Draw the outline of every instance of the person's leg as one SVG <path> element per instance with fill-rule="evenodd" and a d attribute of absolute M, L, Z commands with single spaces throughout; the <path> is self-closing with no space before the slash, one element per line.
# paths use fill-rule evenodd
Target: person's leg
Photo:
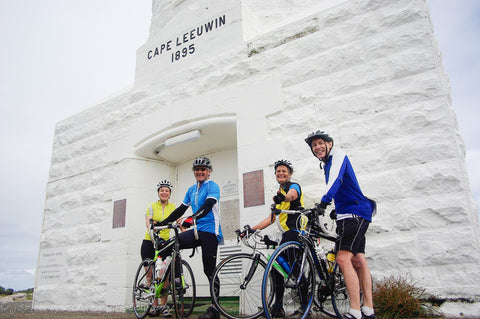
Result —
<path fill-rule="evenodd" d="M 141 249 L 141 253 L 142 261 L 143 261 L 148 258 L 149 259 L 153 260 L 155 256 L 154 247 L 152 241 L 144 239 L 142 243 Z M 148 285 L 150 286 L 152 278 L 152 269 L 147 269 L 147 267 L 145 267 L 145 271 L 147 271 L 146 276 Z M 157 307 L 158 303 L 158 299 L 156 298 L 153 303 L 152 305 Z"/>
<path fill-rule="evenodd" d="M 284 277 L 276 271 L 272 272 L 273 276 L 273 280 L 275 287 L 275 301 L 273 307 L 279 311 L 276 312 L 283 312 L 283 296 L 285 288 L 284 287 Z M 282 234 L 282 237 L 279 246 L 289 241 L 296 241 L 298 238 L 298 232 L 292 230 L 288 230 Z M 287 260 L 288 264 L 292 264 L 291 256 L 288 256 L 288 252 L 287 254 L 282 253 L 281 257 Z"/>
<path fill-rule="evenodd" d="M 364 313 L 364 316 L 368 318 L 375 318 L 373 306 L 372 287 L 372 280 L 367 260 L 365 256 L 366 237 L 366 233 L 368 229 L 370 223 L 362 218 L 358 218 L 359 223 L 358 232 L 355 242 L 354 241 L 353 251 L 355 255 L 352 260 L 353 264 L 358 276 L 362 294 L 363 296 L 363 300 L 362 313 Z"/>
<path fill-rule="evenodd" d="M 348 219 L 337 220 L 337 233 L 338 237 L 336 259 L 337 264 L 338 264 L 343 275 L 350 299 L 350 313 L 355 312 L 357 315 L 360 311 L 360 283 L 359 278 L 352 261 L 355 253 L 357 254 L 359 233 L 360 219 L 358 218 L 346 218 Z"/>
<path fill-rule="evenodd" d="M 367 261 L 363 253 L 359 253 L 352 258 L 353 265 L 358 275 L 361 290 L 363 297 L 363 305 L 367 307 L 373 308 L 372 287 L 372 281 L 370 272 Z"/>
<path fill-rule="evenodd" d="M 202 260 L 205 274 L 211 284 L 212 277 L 216 266 L 216 260 L 218 244 L 217 236 L 213 233 L 203 232 L 199 231 L 198 233 L 200 244 L 202 248 Z M 199 319 L 216 319 L 220 318 L 220 314 L 213 304 L 206 310 L 206 311 L 203 315 L 199 316 Z M 214 290 L 218 297 L 220 286 L 220 282 L 214 282 Z"/>
<path fill-rule="evenodd" d="M 358 276 L 356 271 L 352 263 L 353 254 L 349 251 L 345 250 L 338 250 L 336 257 L 336 261 L 340 268 L 344 278 L 346 284 L 350 299 L 350 308 L 360 311 L 360 285 Z"/>
<path fill-rule="evenodd" d="M 205 274 L 210 281 L 213 275 L 216 265 L 217 252 L 218 246 L 218 242 L 216 234 L 205 232 L 198 232 L 200 244 L 202 249 L 202 260 Z"/>

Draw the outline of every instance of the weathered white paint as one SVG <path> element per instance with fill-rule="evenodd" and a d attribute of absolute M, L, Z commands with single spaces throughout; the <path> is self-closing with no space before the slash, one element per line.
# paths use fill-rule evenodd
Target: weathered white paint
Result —
<path fill-rule="evenodd" d="M 329 131 L 351 158 L 364 193 L 378 200 L 379 212 L 369 230 L 367 252 L 373 276 L 378 279 L 391 274 L 406 275 L 437 298 L 464 298 L 479 302 L 480 270 L 479 228 L 464 162 L 465 151 L 451 104 L 449 82 L 445 74 L 425 2 L 421 0 L 363 1 L 277 1 L 266 6 L 264 1 L 204 0 L 154 1 L 150 39 L 138 50 L 135 85 L 132 90 L 58 123 L 56 130 L 46 199 L 40 254 L 50 251 L 64 252 L 67 272 L 59 281 L 40 279 L 38 269 L 34 309 L 104 310 L 119 311 L 131 304 L 131 287 L 144 231 L 143 215 L 147 204 L 156 199 L 154 188 L 158 180 L 167 178 L 176 182 L 172 202 L 180 203 L 188 186 L 192 184 L 191 161 L 197 155 L 210 155 L 214 165 L 213 179 L 227 191 L 224 200 L 239 200 L 240 224 L 254 224 L 266 216 L 270 199 L 276 188 L 271 164 L 282 157 L 293 161 L 295 168 L 294 178 L 301 183 L 308 205 L 319 200 L 325 188 L 322 173 L 303 140 L 308 133 L 319 128 Z M 264 169 L 266 206 L 243 208 L 243 173 Z M 177 48 L 148 60 L 148 51 L 181 37 L 179 49 L 194 44 L 195 51 L 172 63 L 171 55 Z M 161 158 L 153 153 L 168 138 L 195 129 L 203 132 L 199 140 L 162 149 Z M 126 228 L 112 229 L 113 201 L 127 198 Z M 189 32 L 197 27 L 225 15 L 225 25 L 192 39 Z M 464 307 L 456 303 L 446 303 L 443 309 L 447 315 L 458 315 Z M 198 259 L 195 263 L 197 279 L 204 280 L 203 270 Z"/>

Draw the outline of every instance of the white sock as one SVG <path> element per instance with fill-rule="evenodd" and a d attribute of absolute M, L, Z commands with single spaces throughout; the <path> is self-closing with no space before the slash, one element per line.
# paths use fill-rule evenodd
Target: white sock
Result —
<path fill-rule="evenodd" d="M 349 313 L 353 316 L 358 319 L 361 319 L 362 317 L 362 312 L 359 310 L 355 310 L 357 309 L 350 308 L 350 309 Z"/>
<path fill-rule="evenodd" d="M 374 313 L 374 309 L 369 307 L 363 306 L 362 305 L 362 310 L 363 314 L 365 314 L 367 316 L 373 315 Z"/>

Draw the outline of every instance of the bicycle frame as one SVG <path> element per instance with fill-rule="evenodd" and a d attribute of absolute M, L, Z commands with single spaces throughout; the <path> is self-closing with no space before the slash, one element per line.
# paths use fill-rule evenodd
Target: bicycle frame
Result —
<path fill-rule="evenodd" d="M 329 272 L 328 263 L 325 256 L 317 256 L 315 239 L 322 238 L 334 243 L 337 241 L 337 236 L 329 233 L 325 226 L 326 224 L 322 225 L 318 219 L 319 216 L 324 216 L 324 211 L 316 208 L 308 210 L 282 210 L 276 209 L 272 204 L 272 214 L 278 214 L 282 213 L 291 214 L 301 214 L 297 220 L 297 226 L 300 233 L 296 241 L 287 242 L 281 245 L 278 249 L 283 250 L 290 244 L 298 245 L 299 253 L 298 259 L 292 264 L 285 264 L 286 275 L 283 271 L 285 279 L 285 288 L 295 289 L 301 285 L 302 280 L 313 277 L 313 285 L 314 301 L 315 305 L 319 307 L 321 311 L 331 316 L 340 314 L 339 313 L 336 301 L 342 299 L 337 299 L 337 293 L 343 292 L 341 284 L 337 289 L 337 282 L 342 282 L 339 276 L 337 265 L 333 264 L 333 271 Z M 275 268 L 275 261 L 279 261 L 283 265 L 283 258 L 276 252 L 273 254 L 276 256 L 274 262 L 269 262 L 268 267 Z M 327 306 L 331 302 L 323 303 L 331 297 L 333 309 Z M 264 308 L 266 312 L 268 304 L 264 302 Z M 266 277 L 264 277 L 264 283 L 261 289 L 265 289 L 265 281 Z M 307 264 L 312 266 L 313 269 L 308 268 Z M 309 217 L 311 222 L 306 223 Z"/>

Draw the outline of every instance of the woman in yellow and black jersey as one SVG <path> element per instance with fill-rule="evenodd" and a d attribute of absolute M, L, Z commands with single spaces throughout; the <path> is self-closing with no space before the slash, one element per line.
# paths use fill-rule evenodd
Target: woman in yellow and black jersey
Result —
<path fill-rule="evenodd" d="M 303 206 L 303 194 L 300 185 L 296 183 L 288 181 L 287 183 L 281 184 L 276 196 L 274 196 L 274 200 L 277 209 L 284 210 L 295 210 Z M 278 216 L 277 224 L 279 228 L 283 233 L 289 230 L 297 230 L 297 224 L 300 214 L 285 214 L 283 213 Z"/>
<path fill-rule="evenodd" d="M 275 162 L 274 166 L 276 179 L 280 187 L 273 199 L 277 209 L 286 210 L 294 210 L 303 207 L 303 194 L 299 184 L 290 181 L 293 174 L 293 167 L 290 161 L 281 159 Z M 279 214 L 277 224 L 282 232 L 281 244 L 290 241 L 296 241 L 298 237 L 299 232 L 297 224 L 300 214 Z M 285 312 L 283 308 L 283 285 L 279 283 L 284 281 L 282 276 L 273 271 L 275 286 L 275 301 L 272 307 L 272 315 L 274 318 L 285 317 Z M 263 229 L 275 222 L 276 216 L 272 214 L 256 225 L 250 228 L 253 231 Z M 290 315 L 293 319 L 302 315 L 301 308 Z M 240 235 L 245 237 L 245 232 Z"/>
<path fill-rule="evenodd" d="M 281 159 L 275 162 L 274 165 L 276 179 L 279 184 L 279 189 L 273 198 L 276 208 L 283 210 L 293 210 L 297 209 L 303 205 L 303 194 L 300 186 L 298 183 L 292 182 L 290 180 L 293 174 L 293 167 L 290 161 Z M 283 214 L 283 213 L 278 216 L 277 224 L 282 233 L 282 243 L 291 240 L 295 240 L 298 235 L 297 224 L 297 220 L 300 214 Z M 269 215 L 269 216 L 256 225 L 250 228 L 253 230 L 260 230 L 265 228 L 272 224 L 276 219 L 276 215 Z"/>
<path fill-rule="evenodd" d="M 173 186 L 169 180 L 161 180 L 157 186 L 157 192 L 159 200 L 149 205 L 145 214 L 145 223 L 147 230 L 144 239 L 143 239 L 140 253 L 141 253 L 142 260 L 149 259 L 154 259 L 155 255 L 155 251 L 153 243 L 149 233 L 150 225 L 150 220 L 157 222 L 163 221 L 165 219 L 175 210 L 175 205 L 169 201 Z M 158 301 L 156 298 L 150 311 L 150 315 L 156 316 L 161 313 L 165 317 L 170 317 L 170 309 L 167 304 L 167 300 L 168 296 L 163 296 L 161 300 L 161 305 L 158 307 Z M 168 240 L 170 236 L 170 229 L 165 229 L 160 231 L 161 240 Z M 147 273 L 147 280 L 151 281 L 151 273 Z"/>

